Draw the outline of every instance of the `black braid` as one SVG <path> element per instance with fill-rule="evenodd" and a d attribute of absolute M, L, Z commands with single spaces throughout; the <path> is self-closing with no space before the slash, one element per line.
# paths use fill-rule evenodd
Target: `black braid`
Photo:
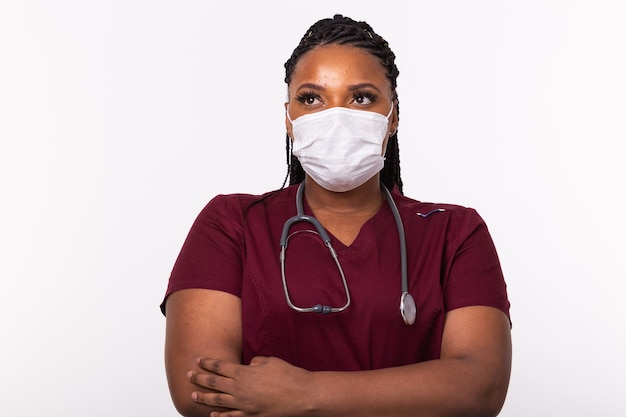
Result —
<path fill-rule="evenodd" d="M 395 64 L 395 56 L 384 39 L 373 31 L 369 24 L 363 21 L 359 22 L 347 17 L 338 14 L 331 18 L 319 20 L 309 28 L 285 65 L 286 72 L 284 81 L 289 84 L 295 68 L 300 59 L 305 53 L 318 46 L 332 44 L 350 45 L 364 49 L 378 58 L 381 63 L 386 70 L 386 76 L 390 82 L 396 109 L 399 116 L 399 108 L 396 88 L 399 72 Z M 400 174 L 399 145 L 396 131 L 389 139 L 387 147 L 385 163 L 381 173 L 381 182 L 390 190 L 395 183 L 402 193 L 402 182 Z M 290 186 L 304 181 L 305 173 L 296 157 L 290 153 L 290 140 L 287 136 L 287 156 L 289 163 L 288 175 Z"/>

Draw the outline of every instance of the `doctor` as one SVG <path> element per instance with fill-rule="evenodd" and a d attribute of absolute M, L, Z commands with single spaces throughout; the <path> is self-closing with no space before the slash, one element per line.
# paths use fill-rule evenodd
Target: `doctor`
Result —
<path fill-rule="evenodd" d="M 290 186 L 261 196 L 237 194 L 215 197 L 201 212 L 192 227 L 175 264 L 161 309 L 166 315 L 166 371 L 173 402 L 183 416 L 203 416 L 496 416 L 504 403 L 509 382 L 511 359 L 509 304 L 498 257 L 485 223 L 473 209 L 450 204 L 430 204 L 411 199 L 402 194 L 397 135 L 399 119 L 395 57 L 386 43 L 368 24 L 337 15 L 313 24 L 285 65 L 288 96 L 286 107 L 286 139 L 291 146 Z M 288 219 L 305 215 L 306 221 Z"/>

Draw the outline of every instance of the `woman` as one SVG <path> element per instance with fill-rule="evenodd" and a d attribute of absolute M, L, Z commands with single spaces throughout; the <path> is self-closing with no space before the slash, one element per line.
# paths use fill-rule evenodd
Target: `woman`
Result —
<path fill-rule="evenodd" d="M 162 308 L 167 318 L 165 355 L 167 376 L 174 404 L 181 414 L 191 416 L 294 416 L 304 414 L 326 416 L 495 416 L 502 407 L 508 387 L 511 359 L 509 304 L 498 258 L 485 224 L 474 210 L 452 205 L 423 203 L 402 196 L 397 138 L 398 116 L 395 57 L 384 40 L 368 24 L 337 15 L 313 24 L 285 65 L 288 96 L 286 107 L 287 149 L 291 144 L 290 187 L 261 196 L 233 195 L 215 197 L 198 216 L 175 264 Z"/>

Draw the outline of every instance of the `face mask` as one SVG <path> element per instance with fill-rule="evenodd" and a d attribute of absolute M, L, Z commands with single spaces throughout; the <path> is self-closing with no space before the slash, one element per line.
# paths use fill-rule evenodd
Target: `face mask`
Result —
<path fill-rule="evenodd" d="M 293 140 L 293 153 L 298 159 L 304 170 L 317 184 L 330 191 L 343 192 L 351 190 L 361 185 L 371 178 L 383 168 L 385 159 L 382 155 L 382 146 L 388 132 L 389 118 L 393 109 L 393 104 L 387 117 L 375 112 L 350 109 L 343 107 L 335 107 L 318 112 L 304 115 L 292 121 L 287 110 L 287 116 L 292 124 Z"/>

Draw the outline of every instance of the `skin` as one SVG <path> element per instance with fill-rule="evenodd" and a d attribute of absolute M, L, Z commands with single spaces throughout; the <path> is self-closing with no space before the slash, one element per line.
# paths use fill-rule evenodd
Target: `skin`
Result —
<path fill-rule="evenodd" d="M 255 357 L 249 365 L 241 364 L 241 302 L 236 296 L 217 291 L 191 289 L 174 293 L 168 298 L 165 355 L 167 376 L 174 404 L 181 414 L 188 416 L 300 416 L 496 416 L 501 408 L 507 392 L 511 365 L 510 324 L 505 314 L 494 308 L 478 306 L 455 309 L 446 314 L 440 359 L 387 369 L 353 372 L 310 372 L 273 357 Z M 342 106 L 378 112 L 386 116 L 390 108 L 393 95 L 383 68 L 376 58 L 364 51 L 350 46 L 328 45 L 310 51 L 300 59 L 289 87 L 289 101 L 286 105 L 292 119 L 304 114 L 335 106 Z M 347 245 L 353 241 L 362 226 L 383 204 L 378 175 L 356 189 L 343 193 L 329 192 L 306 177 L 306 198 L 318 221 Z M 397 115 L 394 110 L 389 125 L 389 134 L 397 130 Z M 371 95 L 363 93 L 362 88 L 374 90 L 378 100 L 370 100 Z M 302 91 L 316 92 L 302 100 Z M 291 125 L 287 119 L 287 131 L 291 136 Z"/>

